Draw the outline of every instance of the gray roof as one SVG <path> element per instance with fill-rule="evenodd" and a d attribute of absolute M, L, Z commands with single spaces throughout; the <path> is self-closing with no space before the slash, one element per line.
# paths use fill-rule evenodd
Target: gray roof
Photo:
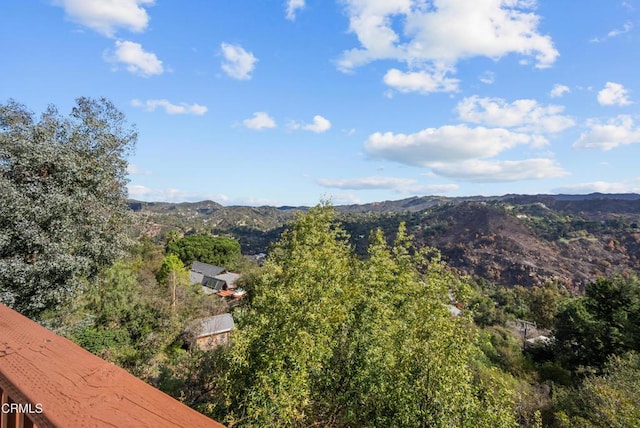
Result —
<path fill-rule="evenodd" d="M 205 263 L 194 261 L 191 268 L 191 272 L 202 274 L 203 276 L 212 278 L 224 272 L 225 270 L 224 268 L 217 266 Z"/>
<path fill-rule="evenodd" d="M 211 295 L 216 293 L 216 290 L 213 289 L 203 285 L 202 288 L 203 293 L 206 295 Z"/>
<path fill-rule="evenodd" d="M 204 275 L 201 274 L 192 270 L 191 272 L 190 270 L 190 283 L 193 284 L 202 284 L 204 279 Z"/>
<path fill-rule="evenodd" d="M 225 272 L 227 273 L 220 274 L 215 276 L 215 279 L 226 282 L 227 286 L 233 286 L 235 283 L 241 276 L 240 274 L 231 272 Z"/>
<path fill-rule="evenodd" d="M 228 313 L 200 319 L 194 321 L 196 337 L 203 337 L 222 333 L 232 331 L 235 326 L 232 315 Z"/>

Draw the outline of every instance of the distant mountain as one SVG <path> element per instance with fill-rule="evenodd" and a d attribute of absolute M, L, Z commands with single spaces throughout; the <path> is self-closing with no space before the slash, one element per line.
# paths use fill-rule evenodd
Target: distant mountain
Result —
<path fill-rule="evenodd" d="M 519 195 L 455 197 L 426 196 L 365 204 L 335 206 L 345 228 L 349 232 L 356 251 L 364 256 L 370 231 L 379 227 L 391 238 L 401 222 L 405 222 L 409 231 L 419 244 L 437 247 L 451 266 L 463 272 L 506 286 L 532 286 L 550 280 L 561 282 L 570 288 L 579 288 L 600 276 L 633 271 L 640 272 L 640 194 L 608 194 L 595 193 L 587 195 Z M 129 206 L 141 217 L 144 233 L 162 241 L 167 230 L 178 229 L 185 233 L 202 232 L 231 235 L 240 241 L 244 253 L 266 252 L 298 211 L 306 211 L 309 207 L 262 207 L 226 206 L 210 201 L 191 203 L 155 203 L 130 201 Z"/>

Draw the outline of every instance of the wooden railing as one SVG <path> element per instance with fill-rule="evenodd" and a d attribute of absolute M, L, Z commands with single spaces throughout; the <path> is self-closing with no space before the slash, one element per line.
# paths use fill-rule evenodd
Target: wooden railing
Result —
<path fill-rule="evenodd" d="M 6 388 L 0 387 L 0 428 L 38 428 L 38 425 L 34 423 L 30 415 L 38 412 L 42 413 L 42 409 L 32 405 L 29 403 L 26 404 L 17 402 L 11 398 L 5 390 Z"/>
<path fill-rule="evenodd" d="M 0 390 L 2 405 L 0 416 L 0 428 L 57 427 L 61 428 L 144 427 L 198 427 L 224 428 L 221 424 L 199 413 L 131 375 L 124 370 L 99 358 L 66 339 L 57 335 L 0 303 Z"/>

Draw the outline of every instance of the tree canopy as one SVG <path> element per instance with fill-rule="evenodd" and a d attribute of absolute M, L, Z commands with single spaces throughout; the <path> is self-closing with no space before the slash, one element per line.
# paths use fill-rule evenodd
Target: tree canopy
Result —
<path fill-rule="evenodd" d="M 180 239 L 170 241 L 167 245 L 167 252 L 178 256 L 185 266 L 190 266 L 195 261 L 226 267 L 241 255 L 241 251 L 240 244 L 234 239 L 226 237 L 216 237 L 209 235 L 188 235 Z"/>
<path fill-rule="evenodd" d="M 467 317 L 454 318 L 446 307 L 450 290 L 464 291 L 465 285 L 445 268 L 436 250 L 415 248 L 401 226 L 394 244 L 389 247 L 379 230 L 372 235 L 368 260 L 362 261 L 355 256 L 344 231 L 336 221 L 332 207 L 321 205 L 298 217 L 296 222 L 284 233 L 255 281 L 252 304 L 237 313 L 238 327 L 231 347 L 210 353 L 177 390 L 169 389 L 171 393 L 186 397 L 190 404 L 233 426 L 430 426 L 434 427 L 475 426 L 509 427 L 515 425 L 512 392 L 499 382 L 491 369 L 476 375 L 475 362 L 480 355 L 476 336 Z"/>
<path fill-rule="evenodd" d="M 108 266 L 121 255 L 128 241 L 126 232 L 129 216 L 126 185 L 127 156 L 133 148 L 138 134 L 127 123 L 123 114 L 110 102 L 104 99 L 79 98 L 68 117 L 62 117 L 52 105 L 38 118 L 24 106 L 13 101 L 0 105 L 0 232 L 0 301 L 29 316 L 36 317 L 44 310 L 54 308 L 72 296 L 84 279 L 95 277 L 101 267 Z"/>

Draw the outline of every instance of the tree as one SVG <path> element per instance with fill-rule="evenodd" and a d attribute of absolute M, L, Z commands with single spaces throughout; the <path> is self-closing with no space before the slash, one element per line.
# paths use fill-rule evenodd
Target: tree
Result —
<path fill-rule="evenodd" d="M 240 245 L 236 240 L 226 237 L 216 237 L 208 235 L 188 235 L 180 239 L 169 241 L 167 245 L 167 252 L 178 256 L 186 266 L 190 266 L 194 261 L 198 261 L 226 267 L 241 255 L 241 250 Z"/>
<path fill-rule="evenodd" d="M 616 277 L 612 279 L 600 279 L 587 285 L 584 297 L 568 301 L 556 315 L 555 332 L 556 352 L 564 362 L 567 368 L 574 369 L 580 366 L 590 366 L 600 370 L 611 355 L 621 355 L 627 351 L 640 351 L 640 331 L 638 325 L 640 318 L 640 282 L 636 276 Z"/>
<path fill-rule="evenodd" d="M 130 217 L 126 202 L 126 157 L 133 148 L 137 135 L 112 103 L 104 99 L 78 98 L 68 118 L 63 118 L 52 105 L 38 119 L 22 105 L 13 101 L 0 105 L 0 228 L 0 301 L 29 316 L 36 317 L 44 310 L 55 308 L 75 294 L 83 280 L 95 277 L 101 267 L 108 266 L 121 255 L 128 242 L 126 231 Z"/>
<path fill-rule="evenodd" d="M 414 248 L 402 225 L 393 246 L 388 246 L 380 230 L 372 235 L 368 261 L 355 258 L 343 229 L 337 224 L 333 207 L 321 205 L 299 216 L 273 249 L 254 287 L 255 296 L 250 306 L 238 313 L 233 343 L 227 354 L 207 361 L 218 365 L 196 377 L 207 384 L 209 403 L 203 404 L 201 395 L 197 404 L 231 426 L 462 426 L 514 426 L 513 395 L 490 370 L 476 382 L 473 365 L 480 354 L 469 318 L 452 316 L 445 305 L 450 289 L 464 291 L 460 280 L 445 268 L 436 250 Z"/>
<path fill-rule="evenodd" d="M 555 284 L 550 282 L 542 286 L 537 286 L 530 289 L 528 293 L 528 305 L 531 313 L 539 328 L 547 329 L 553 327 L 555 317 L 558 311 L 558 307 L 562 298 L 562 290 Z"/>
<path fill-rule="evenodd" d="M 556 399 L 560 411 L 555 415 L 559 421 L 558 426 L 565 427 L 628 427 L 637 426 L 640 419 L 640 357 L 635 351 L 619 356 L 612 356 L 605 365 L 602 376 L 591 375 L 586 378 L 577 390 L 560 390 Z"/>
<path fill-rule="evenodd" d="M 170 254 L 163 259 L 162 265 L 158 273 L 158 282 L 169 287 L 171 294 L 171 308 L 175 311 L 177 296 L 177 290 L 179 286 L 183 287 L 189 285 L 189 273 L 180 259 L 174 254 Z"/>

